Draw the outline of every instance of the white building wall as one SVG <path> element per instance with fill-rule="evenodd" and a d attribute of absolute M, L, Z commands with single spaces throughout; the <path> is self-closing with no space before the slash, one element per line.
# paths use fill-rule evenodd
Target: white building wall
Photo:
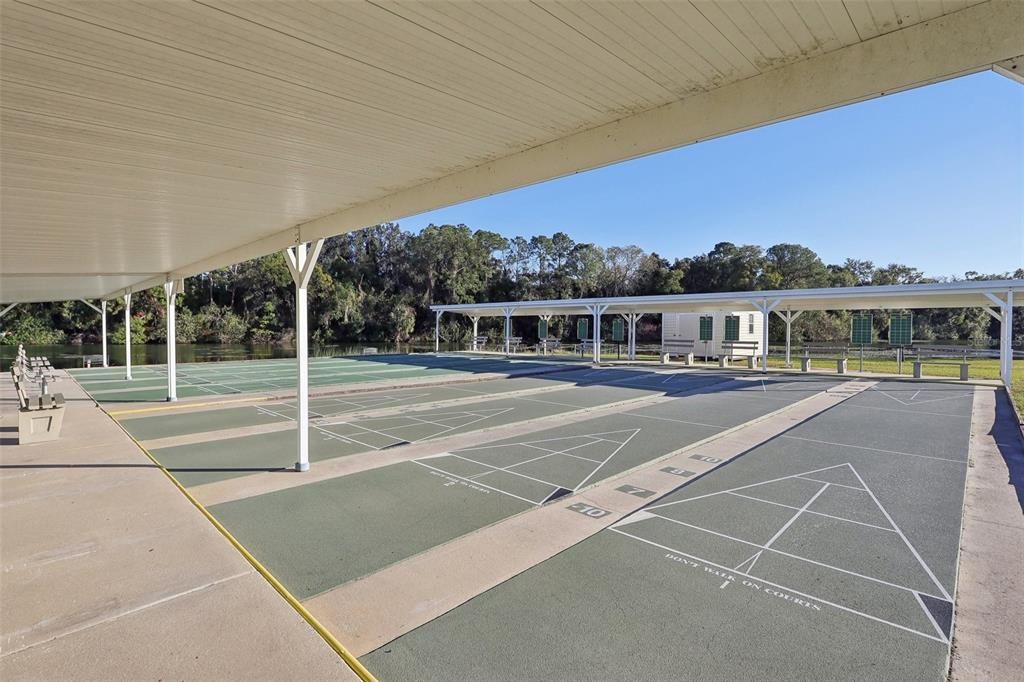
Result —
<path fill-rule="evenodd" d="M 735 315 L 740 318 L 739 331 L 739 341 L 753 341 L 758 343 L 758 352 L 744 351 L 735 351 L 735 356 L 760 355 L 760 344 L 762 340 L 763 317 L 760 312 L 740 311 L 730 312 L 719 311 L 711 313 L 662 313 L 662 340 L 694 340 L 694 354 L 699 357 L 704 355 L 704 343 L 699 340 L 699 321 L 702 316 L 709 315 L 713 317 L 712 341 L 707 344 L 708 356 L 717 357 L 722 353 L 722 344 L 725 338 L 725 320 L 727 315 Z"/>

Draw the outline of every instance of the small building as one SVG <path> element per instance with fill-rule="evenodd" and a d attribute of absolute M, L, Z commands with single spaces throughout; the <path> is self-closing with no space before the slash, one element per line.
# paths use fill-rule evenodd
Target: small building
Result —
<path fill-rule="evenodd" d="M 735 311 L 731 312 L 718 311 L 706 313 L 662 313 L 662 342 L 669 340 L 694 340 L 694 355 L 698 357 L 717 357 L 721 355 L 723 342 L 728 341 L 756 342 L 758 346 L 756 351 L 748 349 L 736 349 L 731 355 L 736 357 L 760 354 L 763 329 L 763 317 L 759 312 L 745 311 Z"/>

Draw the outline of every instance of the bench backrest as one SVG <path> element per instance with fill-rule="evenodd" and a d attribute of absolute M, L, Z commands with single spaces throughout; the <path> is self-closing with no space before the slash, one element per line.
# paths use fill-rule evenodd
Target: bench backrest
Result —
<path fill-rule="evenodd" d="M 26 411 L 29 407 L 29 399 L 24 387 L 24 382 L 16 378 L 14 382 L 14 385 L 16 389 L 19 401 L 19 408 Z"/>
<path fill-rule="evenodd" d="M 802 347 L 803 355 L 806 357 L 812 354 L 826 355 L 839 354 L 844 358 L 850 351 L 849 345 L 833 343 L 829 344 L 825 343 L 805 343 Z"/>
<path fill-rule="evenodd" d="M 687 351 L 693 350 L 696 342 L 692 339 L 665 339 L 662 343 L 662 347 L 664 351 L 680 350 Z"/>
<path fill-rule="evenodd" d="M 756 341 L 725 341 L 722 345 L 724 349 L 734 350 L 732 349 L 749 350 L 756 350 L 760 343 Z"/>

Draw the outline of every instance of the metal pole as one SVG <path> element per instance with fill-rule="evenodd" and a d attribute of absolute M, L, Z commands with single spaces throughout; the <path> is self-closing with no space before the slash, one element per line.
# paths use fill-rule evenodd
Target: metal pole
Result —
<path fill-rule="evenodd" d="M 296 330 L 297 388 L 297 460 L 295 464 L 295 471 L 309 471 L 309 406 L 308 383 L 308 329 L 307 316 L 308 306 L 307 287 L 323 244 L 323 238 L 315 242 L 311 252 L 307 253 L 307 244 L 300 243 L 285 252 L 295 285 L 296 301 Z"/>
<path fill-rule="evenodd" d="M 593 362 L 596 364 L 600 364 L 600 316 L 597 305 L 591 308 L 593 320 L 592 343 Z"/>
<path fill-rule="evenodd" d="M 1012 368 L 1013 362 L 1012 339 L 1013 307 L 1013 290 L 1007 291 L 1007 299 L 1002 311 L 1001 336 L 1001 341 L 1002 377 L 1004 385 L 1008 388 L 1012 385 Z"/>
<path fill-rule="evenodd" d="M 126 367 L 125 380 L 132 380 L 131 367 L 131 314 L 130 314 L 132 294 L 129 292 L 124 295 L 125 311 L 124 310 L 125 324 L 125 341 Z"/>
<path fill-rule="evenodd" d="M 478 328 L 479 316 L 472 316 L 471 318 L 473 326 L 473 337 L 471 347 L 473 351 L 477 351 L 477 344 Z"/>
<path fill-rule="evenodd" d="M 106 310 L 108 301 L 104 300 L 101 303 L 101 342 L 102 364 L 104 368 L 108 367 L 107 336 L 107 317 Z"/>
<path fill-rule="evenodd" d="M 295 467 L 296 471 L 308 471 L 309 467 L 308 408 L 308 343 L 307 308 L 308 300 L 306 287 L 296 284 L 296 342 L 297 364 L 297 389 L 298 455 Z M 301 244 L 298 248 L 298 260 L 304 261 L 306 253 L 306 244 Z"/>
<path fill-rule="evenodd" d="M 166 335 L 167 357 L 167 401 L 172 402 L 177 400 L 176 387 L 176 332 L 175 327 L 176 305 L 176 281 L 171 281 L 164 284 L 166 311 Z"/>
<path fill-rule="evenodd" d="M 511 308 L 504 309 L 505 316 L 504 339 L 504 351 L 506 355 L 510 354 L 511 319 L 512 310 Z"/>
<path fill-rule="evenodd" d="M 18 303 L 11 303 L 4 307 L 0 312 L 0 319 L 7 314 L 7 313 L 18 305 Z"/>
<path fill-rule="evenodd" d="M 770 311 L 766 298 L 763 302 L 762 315 L 763 320 L 762 341 L 763 345 L 762 352 L 762 373 L 766 373 L 768 369 L 768 355 L 769 321 Z"/>
<path fill-rule="evenodd" d="M 633 360 L 633 314 L 631 311 L 629 314 L 622 315 L 626 322 L 626 324 L 630 326 L 629 334 L 626 338 L 626 359 Z"/>
<path fill-rule="evenodd" d="M 442 311 L 437 311 L 435 314 L 435 353 L 439 352 L 439 326 L 441 317 L 443 313 Z"/>
<path fill-rule="evenodd" d="M 791 365 L 791 325 L 792 321 L 791 312 L 787 310 L 784 317 L 786 328 L 785 343 L 786 341 L 785 356 L 785 367 L 790 369 Z"/>

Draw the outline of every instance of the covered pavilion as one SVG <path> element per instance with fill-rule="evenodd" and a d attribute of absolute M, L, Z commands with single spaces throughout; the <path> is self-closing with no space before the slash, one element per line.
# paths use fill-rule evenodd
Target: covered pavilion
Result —
<path fill-rule="evenodd" d="M 1024 83 L 1024 4 L 1010 0 L 962 0 L 928 3 L 864 0 L 819 3 L 499 3 L 495 2 L 298 4 L 290 2 L 117 3 L 28 0 L 3 2 L 0 47 L 3 248 L 0 254 L 0 301 L 6 304 L 68 300 L 96 301 L 106 323 L 105 301 L 122 298 L 129 319 L 132 294 L 160 285 L 166 292 L 168 339 L 174 340 L 175 300 L 183 279 L 273 252 L 286 252 L 295 284 L 298 392 L 297 470 L 309 469 L 306 287 L 325 237 L 515 188 L 988 69 Z M 1019 283 L 988 283 L 970 294 L 946 292 L 951 305 L 996 305 L 1002 315 L 1004 347 L 1009 347 L 1009 312 Z M 811 309 L 810 292 L 727 294 L 717 302 L 763 311 Z M 561 302 L 596 315 L 619 310 L 606 301 Z M 169 343 L 167 400 L 176 400 L 174 343 Z M 665 309 L 669 301 L 636 301 L 629 314 Z M 714 299 L 690 299 L 672 305 L 715 305 Z M 942 305 L 909 295 L 912 305 Z"/>
<path fill-rule="evenodd" d="M 847 310 L 951 308 L 981 307 L 1000 323 L 1000 376 L 1006 387 L 1012 383 L 1012 307 L 1024 305 L 1024 280 L 1000 280 L 995 281 L 965 281 L 952 283 L 735 292 L 486 303 L 431 306 L 435 316 L 435 349 L 439 349 L 439 329 L 441 317 L 446 312 L 469 316 L 473 323 L 473 336 L 477 335 L 479 319 L 483 317 L 504 317 L 504 352 L 510 352 L 511 317 L 533 316 L 546 320 L 555 315 L 591 316 L 593 320 L 591 345 L 595 364 L 601 357 L 600 323 L 602 315 L 619 315 L 628 324 L 627 359 L 636 360 L 636 323 L 643 314 L 750 311 L 762 314 L 761 369 L 767 372 L 769 316 L 775 312 L 786 324 L 786 359 L 789 364 L 791 345 L 791 323 L 805 310 Z"/>

